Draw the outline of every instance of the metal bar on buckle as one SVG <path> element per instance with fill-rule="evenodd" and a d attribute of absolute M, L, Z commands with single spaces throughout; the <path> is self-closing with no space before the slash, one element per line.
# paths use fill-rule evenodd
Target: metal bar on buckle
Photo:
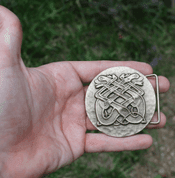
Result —
<path fill-rule="evenodd" d="M 146 75 L 146 77 L 155 77 L 156 79 L 156 86 L 157 100 L 157 106 L 158 116 L 158 120 L 155 122 L 151 122 L 148 124 L 159 124 L 160 122 L 160 108 L 159 95 L 159 83 L 158 78 L 156 74 L 149 74 L 151 75 Z"/>

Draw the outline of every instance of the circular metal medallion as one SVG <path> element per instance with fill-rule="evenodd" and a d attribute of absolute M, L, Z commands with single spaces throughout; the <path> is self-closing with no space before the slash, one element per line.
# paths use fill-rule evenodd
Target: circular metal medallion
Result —
<path fill-rule="evenodd" d="M 89 86 L 87 91 L 85 100 L 86 110 L 88 116 L 93 125 L 100 131 L 108 135 L 116 137 L 122 137 L 134 135 L 144 129 L 150 122 L 154 114 L 156 105 L 156 101 L 155 92 L 151 84 L 147 78 L 143 74 L 136 70 L 126 67 L 121 66 L 119 67 L 115 67 L 105 70 L 95 77 Z"/>

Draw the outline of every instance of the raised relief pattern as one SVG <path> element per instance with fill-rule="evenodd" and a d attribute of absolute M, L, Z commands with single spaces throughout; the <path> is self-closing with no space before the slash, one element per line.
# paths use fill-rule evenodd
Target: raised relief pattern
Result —
<path fill-rule="evenodd" d="M 97 90 L 94 96 L 96 100 L 95 103 L 95 109 L 97 120 L 97 126 L 120 125 L 120 124 L 124 125 L 133 124 L 139 124 L 141 123 L 146 124 L 147 122 L 145 118 L 145 113 L 146 107 L 144 97 L 144 92 L 141 87 L 142 85 L 143 87 L 143 77 L 142 77 L 137 73 L 123 73 L 119 76 L 114 75 L 116 74 L 108 75 L 101 75 L 94 81 L 95 83 L 95 87 Z"/>

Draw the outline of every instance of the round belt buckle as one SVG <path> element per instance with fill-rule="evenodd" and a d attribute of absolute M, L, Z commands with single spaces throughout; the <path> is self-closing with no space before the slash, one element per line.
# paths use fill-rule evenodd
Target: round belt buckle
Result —
<path fill-rule="evenodd" d="M 110 136 L 119 137 L 124 137 L 133 135 L 141 131 L 149 124 L 158 124 L 160 121 L 159 95 L 159 89 L 158 78 L 156 74 L 146 75 L 146 76 L 134 69 L 127 67 L 121 66 L 119 67 L 114 67 L 103 71 L 94 78 L 90 84 L 87 91 L 85 100 L 86 110 L 88 116 L 93 125 L 100 131 Z M 156 95 L 154 90 L 152 86 L 147 77 L 156 77 L 157 100 L 158 120 L 155 122 L 150 122 L 155 112 L 156 106 Z"/>

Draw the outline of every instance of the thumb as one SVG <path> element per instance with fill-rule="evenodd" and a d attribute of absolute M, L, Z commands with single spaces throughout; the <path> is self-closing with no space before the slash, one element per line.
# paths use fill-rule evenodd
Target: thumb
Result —
<path fill-rule="evenodd" d="M 21 52 L 22 34 L 22 29 L 21 24 L 17 16 L 9 10 L 6 8 L 0 5 L 0 68 L 3 67 L 10 67 L 22 62 L 21 57 Z"/>

